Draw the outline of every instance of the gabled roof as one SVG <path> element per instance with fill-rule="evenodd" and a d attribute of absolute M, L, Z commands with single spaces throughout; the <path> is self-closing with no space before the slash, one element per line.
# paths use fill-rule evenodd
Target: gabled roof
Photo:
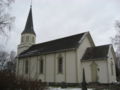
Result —
<path fill-rule="evenodd" d="M 28 33 L 36 35 L 34 31 L 33 23 L 32 14 L 32 8 L 30 8 L 29 14 L 27 20 L 24 31 L 21 33 L 24 34 Z"/>
<path fill-rule="evenodd" d="M 67 37 L 59 39 L 46 42 L 38 44 L 36 44 L 32 46 L 28 49 L 20 54 L 18 57 L 35 56 L 34 55 L 49 53 L 59 51 L 71 49 L 78 47 L 79 43 L 79 42 L 85 33 L 81 33 L 81 34 L 74 35 Z"/>
<path fill-rule="evenodd" d="M 100 59 L 107 58 L 108 53 L 110 45 L 102 45 L 104 46 L 91 47 L 87 48 L 84 55 L 83 54 L 82 60 L 85 60 L 83 61 L 88 60 L 96 60 Z"/>

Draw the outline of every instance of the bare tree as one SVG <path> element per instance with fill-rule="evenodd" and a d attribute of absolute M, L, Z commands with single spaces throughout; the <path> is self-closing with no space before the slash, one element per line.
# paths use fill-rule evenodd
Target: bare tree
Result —
<path fill-rule="evenodd" d="M 0 51 L 0 70 L 6 70 L 11 72 L 15 72 L 15 67 L 16 61 L 15 56 L 16 58 L 16 52 L 12 51 L 9 53 L 8 53 L 5 51 Z"/>
<path fill-rule="evenodd" d="M 16 52 L 15 51 L 11 51 L 10 54 L 10 61 L 14 62 L 16 61 L 14 61 L 16 56 Z"/>
<path fill-rule="evenodd" d="M 10 14 L 11 4 L 16 0 L 0 0 L 0 37 L 2 37 L 6 36 L 4 37 L 8 36 L 8 31 L 11 31 L 12 25 L 14 21 L 14 17 L 10 15 L 12 14 Z M 4 52 L 5 47 L 5 45 L 4 47 L 1 43 L 0 46 L 0 69 L 4 69 L 5 67 L 6 61 L 7 63 L 10 59 L 11 57 L 11 60 L 13 55 L 10 56 L 9 53 L 8 54 L 5 50 Z"/>
<path fill-rule="evenodd" d="M 9 55 L 9 60 L 5 66 L 6 66 L 6 70 L 8 70 L 10 72 L 15 72 L 16 62 L 16 52 L 15 51 L 11 51 Z"/>
<path fill-rule="evenodd" d="M 116 30 L 116 34 L 114 38 L 112 38 L 112 43 L 113 41 L 114 46 L 116 49 L 117 63 L 119 69 L 120 67 L 120 22 L 118 21 L 117 20 L 115 26 Z"/>
<path fill-rule="evenodd" d="M 116 34 L 114 38 L 112 38 L 112 40 L 113 44 L 116 49 L 116 70 L 117 78 L 120 82 L 120 21 L 116 21 L 115 27 L 116 29 Z"/>
<path fill-rule="evenodd" d="M 15 1 L 13 0 L 0 0 L 0 34 L 8 35 L 7 34 L 6 32 L 11 30 L 12 23 L 14 19 L 15 18 L 11 16 L 9 10 L 10 12 L 10 8 L 11 4 Z"/>
<path fill-rule="evenodd" d="M 5 65 L 9 59 L 7 58 L 9 58 L 9 54 L 8 53 L 4 51 L 0 51 L 0 70 L 4 70 L 5 69 Z"/>

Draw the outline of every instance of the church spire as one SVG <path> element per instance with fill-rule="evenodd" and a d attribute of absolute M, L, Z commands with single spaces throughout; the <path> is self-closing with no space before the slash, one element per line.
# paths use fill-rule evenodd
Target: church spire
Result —
<path fill-rule="evenodd" d="M 18 54 L 19 54 L 25 50 L 26 50 L 31 46 L 34 44 L 35 44 L 36 40 L 36 35 L 34 31 L 33 23 L 32 14 L 32 3 L 31 1 L 30 9 L 26 23 L 24 30 L 21 35 L 21 42 L 18 46 Z"/>
<path fill-rule="evenodd" d="M 24 31 L 21 33 L 23 34 L 27 33 L 36 35 L 34 31 L 33 23 L 32 12 L 32 4 L 30 5 L 30 9 L 29 13 L 25 27 Z"/>

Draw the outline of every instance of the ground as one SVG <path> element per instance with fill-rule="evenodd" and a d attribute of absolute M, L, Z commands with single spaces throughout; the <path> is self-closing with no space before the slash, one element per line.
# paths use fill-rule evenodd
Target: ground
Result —
<path fill-rule="evenodd" d="M 49 90 L 83 90 L 79 88 L 64 88 L 66 89 L 62 88 L 54 88 L 50 87 Z M 89 89 L 87 90 L 91 90 L 93 89 Z"/>

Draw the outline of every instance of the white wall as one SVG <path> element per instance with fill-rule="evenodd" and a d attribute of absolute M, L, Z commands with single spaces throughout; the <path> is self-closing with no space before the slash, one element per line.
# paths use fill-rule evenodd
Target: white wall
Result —
<path fill-rule="evenodd" d="M 77 78 L 76 75 L 76 58 L 75 51 L 71 51 L 71 52 L 66 53 L 66 82 L 68 82 L 73 83 L 77 81 L 76 78 Z"/>
<path fill-rule="evenodd" d="M 46 64 L 45 77 L 46 77 L 45 81 L 50 82 L 54 82 L 54 70 L 55 72 L 54 68 L 55 70 L 54 65 L 54 55 L 52 54 L 48 54 L 50 55 L 46 55 Z"/>
<path fill-rule="evenodd" d="M 37 79 L 37 57 L 30 57 L 28 58 L 29 66 L 29 73 L 28 71 L 29 78 L 33 79 Z"/>
<path fill-rule="evenodd" d="M 86 33 L 85 37 L 83 39 L 80 43 L 80 45 L 78 49 L 77 50 L 77 55 L 76 53 L 77 61 L 77 65 L 76 63 L 77 67 L 78 73 L 77 72 L 78 82 L 82 82 L 82 70 L 81 59 L 85 52 L 88 47 L 92 47 L 93 45 L 94 44 L 90 41 L 90 37 L 88 33 Z"/>
<path fill-rule="evenodd" d="M 38 56 L 38 58 L 36 64 L 37 62 L 37 72 L 38 80 L 46 81 L 45 80 L 45 71 L 46 67 L 45 62 L 46 64 L 46 59 L 45 55 L 40 55 L 42 56 Z M 43 69 L 43 74 L 41 74 L 39 70 L 40 68 L 39 69 L 40 65 L 39 64 L 41 63 L 39 63 L 42 58 L 43 60 L 43 64 L 44 62 Z"/>
<path fill-rule="evenodd" d="M 92 81 L 91 76 L 91 70 L 90 66 L 91 62 L 82 62 L 82 68 L 84 68 L 85 74 L 86 83 L 87 82 L 91 82 Z M 81 75 L 83 78 L 83 72 L 82 70 Z M 82 80 L 81 79 L 81 81 L 82 81 Z"/>
<path fill-rule="evenodd" d="M 108 78 L 109 80 L 108 75 L 108 71 L 107 64 L 107 60 L 102 60 L 100 61 L 96 61 L 97 64 L 99 69 L 98 74 L 98 82 L 103 83 L 108 83 Z"/>
<path fill-rule="evenodd" d="M 75 60 L 75 51 L 73 50 L 74 51 L 70 51 L 57 53 L 45 55 L 46 57 L 45 62 L 46 60 L 45 78 L 46 77 L 45 81 L 50 82 L 67 82 L 71 83 L 69 82 L 73 83 L 71 82 L 76 82 L 76 71 L 75 67 L 76 69 Z M 58 58 L 60 54 L 63 58 L 63 73 L 58 73 Z"/>
<path fill-rule="evenodd" d="M 24 39 L 22 40 L 21 40 L 20 45 L 19 43 L 17 53 L 19 56 L 19 54 L 30 47 L 31 45 L 35 44 L 36 40 L 36 36 L 33 34 L 23 34 L 21 35 L 21 39 Z M 26 40 L 26 37 L 29 37 L 29 40 Z M 33 40 L 34 37 L 34 42 Z"/>
<path fill-rule="evenodd" d="M 108 75 L 108 71 L 107 64 L 107 60 L 94 60 L 94 62 L 97 64 L 98 68 L 97 66 L 98 71 L 97 69 L 98 81 L 100 83 L 108 83 L 108 78 L 109 80 Z M 86 80 L 88 83 L 91 82 L 92 82 L 92 78 L 91 74 L 92 76 L 91 71 L 91 65 L 93 61 L 93 60 L 85 61 L 83 59 L 82 66 L 85 70 L 85 74 Z"/>
<path fill-rule="evenodd" d="M 19 72 L 18 70 L 19 74 L 18 72 L 19 75 L 24 75 L 22 76 L 26 78 L 37 79 L 41 79 L 42 81 L 53 82 L 64 82 L 75 83 L 77 81 L 76 76 L 76 62 L 75 58 L 76 60 L 75 50 L 71 50 L 71 51 L 55 53 L 53 54 L 42 55 L 42 56 L 31 57 L 19 60 L 20 64 L 19 62 Z M 58 58 L 60 54 L 63 58 L 63 73 L 58 73 Z M 44 61 L 44 72 L 43 74 L 39 74 L 39 63 L 40 57 L 42 57 Z M 27 74 L 25 74 L 25 60 L 28 60 L 29 62 L 29 73 Z"/>
<path fill-rule="evenodd" d="M 22 76 L 23 74 L 23 60 L 19 60 L 18 63 L 17 67 L 18 65 L 17 71 L 18 69 L 17 75 L 18 75 Z"/>
<path fill-rule="evenodd" d="M 65 79 L 66 72 L 66 68 L 65 70 L 66 66 L 65 64 L 66 62 L 66 52 L 62 52 L 60 53 L 56 53 L 55 56 L 55 61 L 54 59 L 55 63 L 55 82 L 66 82 L 66 77 Z M 58 60 L 59 56 L 62 56 L 63 58 L 63 73 L 62 74 L 58 73 Z"/>
<path fill-rule="evenodd" d="M 116 72 L 115 65 L 115 61 L 116 57 L 115 59 L 114 54 L 112 46 L 110 46 L 110 49 L 108 55 L 108 61 L 107 59 L 108 64 L 109 76 L 109 83 L 111 83 L 116 81 Z M 111 62 L 113 62 L 113 74 L 112 76 L 111 67 Z"/>

